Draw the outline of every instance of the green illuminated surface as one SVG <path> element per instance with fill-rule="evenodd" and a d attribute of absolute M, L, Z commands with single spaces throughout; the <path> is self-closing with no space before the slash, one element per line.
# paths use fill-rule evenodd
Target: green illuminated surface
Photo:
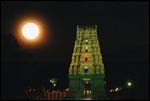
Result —
<path fill-rule="evenodd" d="M 97 26 L 95 25 L 93 26 L 77 26 L 77 30 L 76 39 L 72 56 L 72 59 L 69 70 L 69 90 L 68 99 L 77 100 L 85 99 L 100 100 L 106 99 L 105 88 L 104 80 L 105 76 L 104 69 L 104 65 L 102 59 L 102 55 L 100 51 L 99 40 L 98 42 L 97 31 Z M 85 73 L 85 69 L 88 69 L 87 73 L 86 71 Z M 86 58 L 88 59 L 85 59 Z"/>

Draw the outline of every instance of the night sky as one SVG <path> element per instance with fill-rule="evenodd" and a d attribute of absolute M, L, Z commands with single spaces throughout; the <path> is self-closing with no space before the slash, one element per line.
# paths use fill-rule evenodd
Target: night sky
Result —
<path fill-rule="evenodd" d="M 1 53 L 1 97 L 4 99 L 19 99 L 23 94 L 23 89 L 31 83 L 41 83 L 41 81 L 46 82 L 51 78 L 60 78 L 61 83 L 64 88 L 68 86 L 68 72 L 71 61 L 74 46 L 74 42 L 76 37 L 76 25 L 80 24 L 83 25 L 90 25 L 94 24 L 98 25 L 98 36 L 100 44 L 103 60 L 105 67 L 107 86 L 109 88 L 119 86 L 123 86 L 127 80 L 131 80 L 133 83 L 134 91 L 137 99 L 148 99 L 149 93 L 149 2 L 97 2 L 99 1 L 92 2 L 88 1 L 80 2 L 75 2 L 70 2 L 2 2 L 1 11 Z M 19 30 L 14 28 L 15 24 L 20 18 L 27 17 L 31 18 L 36 15 L 42 17 L 43 24 L 46 22 L 47 25 L 52 31 L 45 29 L 51 36 L 50 40 L 39 49 L 27 50 L 22 48 L 18 43 L 14 35 L 13 30 Z"/>

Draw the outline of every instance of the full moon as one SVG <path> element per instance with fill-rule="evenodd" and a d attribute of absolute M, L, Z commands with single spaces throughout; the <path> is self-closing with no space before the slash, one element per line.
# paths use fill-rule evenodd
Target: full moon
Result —
<path fill-rule="evenodd" d="M 36 24 L 32 23 L 28 23 L 24 25 L 22 29 L 22 33 L 25 38 L 31 40 L 36 39 L 39 35 L 39 28 Z"/>

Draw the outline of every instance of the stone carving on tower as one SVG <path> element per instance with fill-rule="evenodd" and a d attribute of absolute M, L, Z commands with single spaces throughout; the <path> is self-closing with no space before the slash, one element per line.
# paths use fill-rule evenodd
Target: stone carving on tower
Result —
<path fill-rule="evenodd" d="M 75 43 L 73 52 L 72 57 L 72 59 L 69 70 L 69 91 L 68 98 L 74 99 L 75 100 L 90 99 L 94 100 L 105 99 L 106 95 L 105 94 L 105 85 L 104 80 L 105 76 L 104 65 L 102 60 L 102 56 L 99 44 L 97 33 L 97 25 L 87 26 L 77 25 L 77 30 Z"/>

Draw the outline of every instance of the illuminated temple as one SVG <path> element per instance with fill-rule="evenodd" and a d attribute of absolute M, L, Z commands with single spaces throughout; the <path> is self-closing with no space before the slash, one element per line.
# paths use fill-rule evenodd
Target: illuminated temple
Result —
<path fill-rule="evenodd" d="M 104 77 L 105 79 L 105 74 L 104 65 L 102 60 L 102 56 L 99 44 L 97 33 L 97 25 L 89 26 L 84 26 L 78 25 L 77 27 L 76 38 L 73 52 L 72 57 L 72 59 L 69 70 L 69 92 L 66 98 L 66 99 L 79 100 L 102 100 L 106 99 L 105 86 Z"/>

